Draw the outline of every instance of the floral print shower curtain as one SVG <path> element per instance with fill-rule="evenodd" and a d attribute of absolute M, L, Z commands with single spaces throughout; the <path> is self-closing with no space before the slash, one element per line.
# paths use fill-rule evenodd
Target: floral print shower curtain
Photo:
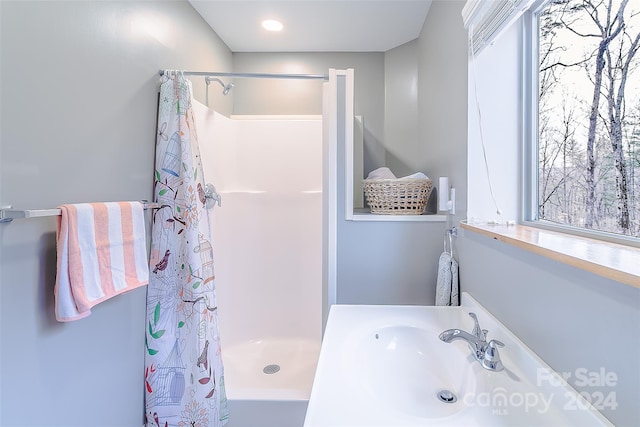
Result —
<path fill-rule="evenodd" d="M 196 131 L 191 107 L 192 93 L 191 83 L 181 72 L 166 71 L 161 79 L 158 118 L 154 196 L 161 207 L 153 213 L 151 245 L 150 276 L 148 288 L 145 333 L 145 411 L 147 427 L 215 427 L 224 425 L 228 417 L 218 330 L 213 259 L 209 220 L 205 207 L 204 182 Z"/>

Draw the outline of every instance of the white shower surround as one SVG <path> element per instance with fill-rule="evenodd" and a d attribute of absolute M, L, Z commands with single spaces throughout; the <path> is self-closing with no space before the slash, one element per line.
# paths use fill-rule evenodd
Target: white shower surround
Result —
<path fill-rule="evenodd" d="M 218 308 L 226 390 L 230 405 L 230 427 L 248 422 L 245 417 L 260 414 L 261 425 L 298 425 L 304 417 L 320 348 L 322 329 L 322 116 L 223 116 L 196 102 L 194 108 L 205 180 L 214 184 L 222 197 L 222 207 L 215 207 L 210 213 L 214 250 Z M 275 374 L 264 374 L 263 367 L 278 364 L 281 370 Z"/>

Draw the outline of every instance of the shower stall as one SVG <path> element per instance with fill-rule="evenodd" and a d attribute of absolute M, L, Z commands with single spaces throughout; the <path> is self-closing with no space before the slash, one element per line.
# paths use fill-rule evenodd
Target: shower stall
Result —
<path fill-rule="evenodd" d="M 222 204 L 210 210 L 222 355 L 225 368 L 225 385 L 230 413 L 229 426 L 300 426 L 305 414 L 320 348 L 322 329 L 322 116 L 273 117 L 247 116 L 228 118 L 200 104 L 194 106 L 205 180 L 214 184 Z"/>
<path fill-rule="evenodd" d="M 224 383 L 230 413 L 228 427 L 299 427 L 303 424 L 321 344 L 323 327 L 329 307 L 336 299 L 336 240 L 338 200 L 338 163 L 347 159 L 353 116 L 353 70 L 331 70 L 322 88 L 323 114 L 314 116 L 225 116 L 197 102 L 193 105 L 205 182 L 213 184 L 221 199 L 221 205 L 209 210 L 213 246 L 220 335 L 225 372 Z M 290 78 L 294 75 L 269 75 L 269 77 Z M 236 73 L 234 77 L 256 77 Z M 219 82 L 227 93 L 229 87 Z M 338 153 L 345 149 L 345 157 Z"/>

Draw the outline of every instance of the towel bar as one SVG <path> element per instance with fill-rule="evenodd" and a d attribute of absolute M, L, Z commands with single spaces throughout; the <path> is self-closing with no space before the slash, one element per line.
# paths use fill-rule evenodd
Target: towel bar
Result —
<path fill-rule="evenodd" d="M 49 209 L 27 210 L 16 210 L 12 209 L 12 206 L 5 206 L 0 208 L 0 223 L 4 223 L 13 221 L 13 219 L 19 219 L 61 215 L 61 209 Z M 149 209 L 158 208 L 160 204 L 150 202 L 142 201 L 144 209 Z"/>

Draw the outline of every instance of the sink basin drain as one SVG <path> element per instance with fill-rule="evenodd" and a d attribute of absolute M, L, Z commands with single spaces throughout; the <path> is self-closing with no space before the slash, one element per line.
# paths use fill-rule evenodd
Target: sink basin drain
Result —
<path fill-rule="evenodd" d="M 448 390 L 442 390 L 437 393 L 437 395 L 438 399 L 443 402 L 448 403 L 454 403 L 458 400 L 457 399 L 456 395 L 452 392 Z"/>
<path fill-rule="evenodd" d="M 272 365 L 268 365 L 263 368 L 263 372 L 266 374 L 274 374 L 280 371 L 280 366 L 276 364 L 270 364 Z"/>

